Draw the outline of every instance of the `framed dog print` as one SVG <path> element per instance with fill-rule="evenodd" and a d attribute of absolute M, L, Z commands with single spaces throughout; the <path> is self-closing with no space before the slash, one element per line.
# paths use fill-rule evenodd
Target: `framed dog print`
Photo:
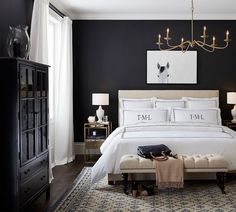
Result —
<path fill-rule="evenodd" d="M 183 53 L 182 51 L 163 51 L 151 50 L 147 50 L 147 84 L 197 84 L 197 51 L 187 51 Z"/>

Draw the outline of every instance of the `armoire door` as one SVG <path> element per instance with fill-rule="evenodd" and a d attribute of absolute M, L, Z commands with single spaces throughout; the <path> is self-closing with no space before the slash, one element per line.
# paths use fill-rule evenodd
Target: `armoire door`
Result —
<path fill-rule="evenodd" d="M 21 166 L 22 166 L 27 163 L 31 160 L 36 157 L 37 140 L 36 135 L 36 126 L 37 128 L 36 120 L 36 116 L 37 112 L 36 109 L 35 86 L 35 70 L 33 67 L 25 65 L 20 65 L 19 74 L 19 87 L 20 85 L 19 93 L 19 101 L 20 107 L 19 114 L 20 120 L 19 124 L 20 134 L 20 156 Z"/>
<path fill-rule="evenodd" d="M 38 150 L 37 155 L 41 154 L 47 150 L 48 146 L 48 85 L 48 75 L 46 71 L 37 69 L 37 83 L 36 87 L 37 99 L 37 103 L 38 117 L 37 121 L 38 129 Z"/>

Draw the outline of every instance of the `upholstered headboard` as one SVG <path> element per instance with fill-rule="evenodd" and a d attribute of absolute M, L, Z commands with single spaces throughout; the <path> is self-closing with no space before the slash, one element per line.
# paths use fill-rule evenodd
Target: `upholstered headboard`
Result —
<path fill-rule="evenodd" d="M 156 97 L 166 99 L 176 99 L 184 97 L 182 96 L 189 97 L 196 97 L 200 98 L 213 97 L 219 97 L 219 90 L 119 90 L 118 93 L 118 98 L 145 98 Z"/>
<path fill-rule="evenodd" d="M 155 97 L 163 99 L 178 99 L 184 97 L 193 97 L 202 98 L 219 97 L 219 90 L 119 90 L 118 92 L 118 101 L 120 98 L 134 98 L 132 99 L 146 98 Z M 120 108 L 119 100 L 118 103 L 118 120 L 120 120 L 119 114 Z"/>

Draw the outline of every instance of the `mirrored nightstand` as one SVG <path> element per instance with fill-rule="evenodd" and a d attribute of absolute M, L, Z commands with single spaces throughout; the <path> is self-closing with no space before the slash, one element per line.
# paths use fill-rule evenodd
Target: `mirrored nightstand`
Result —
<path fill-rule="evenodd" d="M 108 137 L 112 130 L 112 123 L 110 122 L 100 123 L 94 122 L 96 123 L 85 123 L 84 126 L 84 135 L 85 151 L 85 155 L 84 153 L 85 159 L 85 163 L 95 163 L 98 158 L 99 158 L 101 154 L 100 151 L 100 147 L 103 143 L 107 137 Z"/>

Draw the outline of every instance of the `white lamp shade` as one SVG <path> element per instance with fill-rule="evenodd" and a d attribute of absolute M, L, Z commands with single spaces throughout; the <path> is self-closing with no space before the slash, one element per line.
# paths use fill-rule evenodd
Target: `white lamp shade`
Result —
<path fill-rule="evenodd" d="M 92 96 L 92 105 L 109 105 L 109 94 L 105 93 L 93 93 Z"/>
<path fill-rule="evenodd" d="M 236 92 L 227 92 L 227 103 L 230 104 L 236 104 Z"/>

